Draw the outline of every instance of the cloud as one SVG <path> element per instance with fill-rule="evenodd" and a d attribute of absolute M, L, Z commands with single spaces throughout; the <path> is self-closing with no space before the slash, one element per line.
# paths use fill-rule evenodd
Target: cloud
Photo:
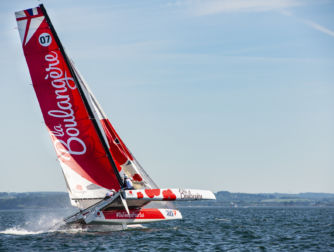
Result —
<path fill-rule="evenodd" d="M 199 0 L 195 1 L 191 0 L 186 2 L 185 2 L 188 6 L 193 15 L 198 16 L 212 15 L 222 13 L 245 12 L 257 12 L 278 11 L 284 15 L 288 16 L 292 16 L 296 18 L 301 22 L 316 30 L 328 35 L 334 37 L 334 31 L 327 28 L 311 20 L 296 17 L 290 12 L 286 9 L 293 7 L 299 6 L 305 4 L 310 1 L 290 0 Z"/>
<path fill-rule="evenodd" d="M 193 14 L 198 16 L 211 15 L 220 13 L 239 12 L 260 12 L 278 10 L 296 6 L 304 4 L 300 1 L 296 0 L 207 0 L 205 1 L 192 1 L 188 2 L 192 9 Z"/>
<path fill-rule="evenodd" d="M 282 9 L 281 14 L 292 17 L 296 18 L 299 21 L 303 23 L 316 30 L 328 35 L 332 37 L 334 37 L 334 31 L 327 28 L 311 20 L 297 17 L 290 12 Z"/>
<path fill-rule="evenodd" d="M 300 19 L 302 22 L 315 29 L 330 36 L 334 37 L 334 31 L 329 29 L 314 22 L 310 20 L 302 19 Z"/>

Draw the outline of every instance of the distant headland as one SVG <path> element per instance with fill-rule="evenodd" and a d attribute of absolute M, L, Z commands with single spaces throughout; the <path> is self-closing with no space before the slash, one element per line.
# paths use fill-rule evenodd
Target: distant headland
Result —
<path fill-rule="evenodd" d="M 257 194 L 243 193 L 234 193 L 226 191 L 220 191 L 215 194 L 218 200 L 214 201 L 177 202 L 177 207 L 204 206 L 239 207 L 334 207 L 334 194 L 330 193 L 313 193 L 311 192 L 295 194 L 277 193 L 261 193 Z M 71 208 L 69 198 L 67 192 L 27 192 L 23 193 L 7 192 L 0 192 L 0 210 L 19 209 L 39 209 L 62 208 Z"/>

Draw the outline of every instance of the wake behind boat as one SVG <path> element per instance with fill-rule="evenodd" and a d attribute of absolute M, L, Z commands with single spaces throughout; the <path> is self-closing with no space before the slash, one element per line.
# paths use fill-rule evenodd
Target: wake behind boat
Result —
<path fill-rule="evenodd" d="M 37 7 L 21 11 L 15 13 L 23 49 L 33 84 L 46 126 L 49 132 L 63 172 L 72 206 L 79 207 L 79 212 L 64 219 L 66 223 L 99 224 L 116 224 L 141 223 L 181 219 L 181 214 L 169 201 L 188 200 L 211 200 L 216 198 L 212 192 L 204 190 L 159 188 L 139 164 L 117 133 L 81 75 L 65 52 L 57 34 L 43 5 Z"/>

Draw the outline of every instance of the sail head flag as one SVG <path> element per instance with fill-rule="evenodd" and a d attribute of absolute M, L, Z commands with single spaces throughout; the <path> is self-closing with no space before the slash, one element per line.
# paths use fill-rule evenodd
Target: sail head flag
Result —
<path fill-rule="evenodd" d="M 107 190 L 113 189 L 117 191 L 121 188 L 122 180 L 114 161 L 109 151 L 109 147 L 104 138 L 105 133 L 101 131 L 89 105 L 73 70 L 43 6 L 22 11 L 16 12 L 16 18 L 24 52 L 35 91 L 38 99 L 45 123 L 49 132 L 66 180 L 71 200 L 77 207 L 83 207 L 81 200 L 104 197 Z"/>

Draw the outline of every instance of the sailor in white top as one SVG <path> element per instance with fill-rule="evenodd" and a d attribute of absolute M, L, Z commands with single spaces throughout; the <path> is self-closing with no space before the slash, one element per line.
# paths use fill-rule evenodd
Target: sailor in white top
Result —
<path fill-rule="evenodd" d="M 134 189 L 133 184 L 130 178 L 126 175 L 124 175 L 124 190 L 129 190 Z"/>

